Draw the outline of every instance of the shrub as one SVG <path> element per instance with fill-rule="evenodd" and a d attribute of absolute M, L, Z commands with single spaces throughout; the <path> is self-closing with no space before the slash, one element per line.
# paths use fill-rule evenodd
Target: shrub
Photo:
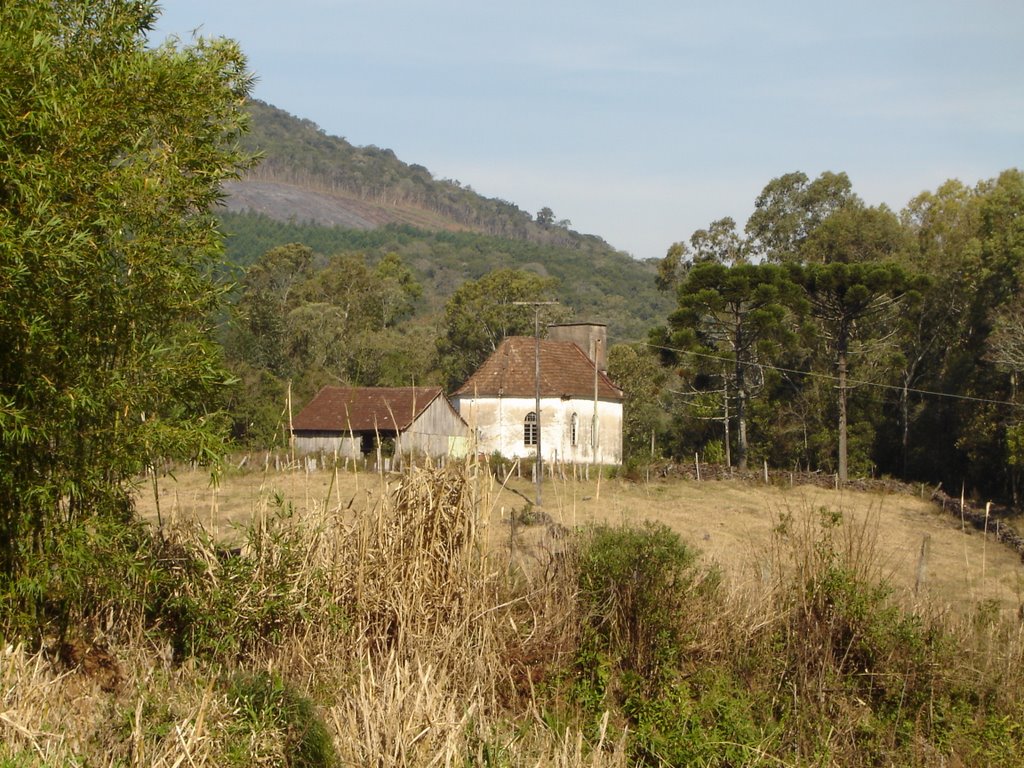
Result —
<path fill-rule="evenodd" d="M 608 710 L 626 735 L 626 753 L 634 765 L 754 765 L 772 762 L 765 749 L 776 741 L 780 731 L 772 716 L 772 707 L 744 676 L 745 666 L 738 663 L 738 652 L 717 625 L 727 600 L 718 588 L 718 573 L 698 567 L 697 553 L 664 524 L 647 524 L 640 528 L 599 526 L 583 534 L 577 546 L 577 600 L 581 629 L 574 657 L 568 698 L 593 734 Z"/>
<path fill-rule="evenodd" d="M 300 694 L 278 676 L 266 673 L 241 673 L 229 680 L 228 697 L 238 714 L 231 757 L 240 765 L 251 765 L 264 755 L 253 753 L 261 751 L 261 740 L 270 742 L 262 750 L 283 752 L 283 763 L 291 768 L 330 768 L 339 762 L 327 728 L 310 700 Z"/>
<path fill-rule="evenodd" d="M 63 641 L 72 635 L 89 640 L 89 635 L 100 633 L 112 638 L 125 635 L 140 626 L 149 606 L 150 590 L 157 567 L 152 536 L 147 527 L 138 522 L 103 515 L 71 524 L 59 535 L 41 542 L 38 551 L 24 562 L 22 572 L 14 579 L 0 578 L 0 614 L 4 621 L 0 629 L 5 636 L 26 638 L 34 646 L 51 636 Z"/>
<path fill-rule="evenodd" d="M 723 441 L 719 440 L 713 440 L 706 443 L 703 448 L 703 462 L 711 464 L 725 464 L 725 446 Z"/>
<path fill-rule="evenodd" d="M 647 696 L 627 697 L 624 707 L 634 724 L 630 747 L 631 758 L 642 765 L 757 766 L 772 736 L 766 735 L 759 722 L 763 709 L 753 693 L 727 669 L 708 664 L 687 680 L 680 679 L 667 686 L 654 697 Z M 765 763 L 775 765 L 777 761 L 765 759 Z"/>
<path fill-rule="evenodd" d="M 708 594 L 717 582 L 715 578 L 702 578 L 695 569 L 696 552 L 682 542 L 679 536 L 663 524 L 648 523 L 641 528 L 599 526 L 590 531 L 581 546 L 578 562 L 579 609 L 585 633 L 600 650 L 611 655 L 620 668 L 653 680 L 678 663 L 685 634 L 686 608 L 693 601 L 695 589 Z"/>
<path fill-rule="evenodd" d="M 825 760 L 846 765 L 931 764 L 922 754 L 932 755 L 935 764 L 965 760 L 967 764 L 1008 764 L 977 756 L 1013 754 L 1021 738 L 1021 729 L 1006 724 L 1016 723 L 1018 714 L 995 694 L 1000 685 L 987 681 L 977 665 L 980 654 L 951 632 L 948 622 L 932 621 L 899 606 L 887 581 L 879 571 L 873 541 L 878 526 L 848 521 L 842 513 L 822 509 L 799 516 L 785 515 L 776 530 L 779 547 L 775 589 L 769 599 L 774 620 L 766 624 L 759 653 L 770 670 L 758 684 L 765 686 L 773 677 L 779 690 L 790 690 L 790 695 L 780 700 L 779 719 L 785 723 L 785 741 L 806 760 Z M 988 621 L 983 607 L 970 629 L 984 631 Z"/>

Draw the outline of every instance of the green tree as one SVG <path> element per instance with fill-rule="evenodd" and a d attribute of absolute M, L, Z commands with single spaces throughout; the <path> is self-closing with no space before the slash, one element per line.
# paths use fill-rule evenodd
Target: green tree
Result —
<path fill-rule="evenodd" d="M 0 3 L 0 414 L 0 575 L 17 576 L 26 558 L 71 525 L 91 515 L 128 513 L 131 497 L 124 483 L 159 455 L 211 456 L 219 450 L 221 432 L 213 411 L 226 377 L 211 338 L 211 318 L 222 294 L 210 275 L 223 244 L 210 209 L 221 197 L 221 182 L 236 175 L 246 157 L 236 148 L 251 80 L 238 47 L 227 39 L 150 47 L 145 36 L 156 20 L 157 4 L 143 0 Z"/>
<path fill-rule="evenodd" d="M 848 479 L 848 370 L 852 344 L 858 340 L 862 345 L 884 333 L 871 333 L 881 319 L 891 319 L 896 305 L 914 286 L 913 278 L 899 265 L 891 262 L 833 262 L 822 264 L 791 265 L 791 277 L 803 288 L 810 307 L 810 312 L 819 322 L 819 331 L 832 360 L 837 380 L 837 458 L 839 479 L 844 482 Z"/>
<path fill-rule="evenodd" d="M 688 245 L 676 242 L 659 265 L 657 281 L 660 288 L 675 288 L 678 308 L 671 314 L 663 340 L 669 345 L 699 353 L 696 365 L 691 367 L 714 377 L 725 368 L 720 398 L 726 405 L 723 416 L 726 426 L 726 458 L 731 461 L 729 431 L 729 400 L 734 397 L 737 428 L 737 465 L 746 469 L 748 454 L 748 401 L 756 385 L 748 376 L 757 361 L 790 335 L 785 323 L 787 303 L 794 303 L 796 287 L 786 279 L 786 273 L 775 264 L 750 264 L 751 241 L 738 233 L 733 219 L 726 217 L 712 222 L 708 228 L 694 231 Z"/>
<path fill-rule="evenodd" d="M 796 259 L 789 260 L 794 281 L 801 285 L 832 373 L 837 377 L 836 417 L 837 471 L 843 482 L 848 478 L 849 410 L 849 369 L 851 357 L 875 363 L 882 353 L 891 351 L 893 336 L 898 327 L 896 309 L 906 294 L 921 289 L 921 284 L 904 266 L 910 241 L 898 218 L 886 206 L 868 207 L 852 196 L 844 205 L 833 210 L 802 238 Z M 871 431 L 870 420 L 863 419 L 855 426 L 864 436 Z M 891 360 L 883 368 L 891 370 Z"/>
<path fill-rule="evenodd" d="M 397 323 L 411 315 L 423 289 L 397 254 L 387 254 L 375 268 L 371 269 L 362 253 L 340 253 L 331 258 L 323 269 L 311 275 L 297 291 L 295 304 L 288 313 L 289 352 L 295 372 L 304 376 L 323 370 L 330 378 L 353 384 L 372 386 L 395 379 L 394 366 L 384 365 L 384 359 L 410 351 L 406 342 L 411 338 L 399 332 Z M 404 381 L 423 381 L 427 372 L 411 364 L 404 372 Z M 410 359 L 422 360 L 423 356 L 415 353 Z"/>
<path fill-rule="evenodd" d="M 964 396 L 959 398 L 921 397 L 913 416 L 909 469 L 922 477 L 963 479 L 990 494 L 1014 492 L 1016 470 L 1006 462 L 1007 430 L 1012 427 L 1014 410 L 991 402 L 1014 398 L 1013 370 L 996 363 L 991 336 L 1005 323 L 1024 282 L 1024 174 L 1014 168 L 969 188 L 956 181 L 945 182 L 935 193 L 926 193 L 914 199 L 903 214 L 916 238 L 911 264 L 930 278 L 930 284 L 919 307 L 927 339 L 933 334 L 938 336 L 921 367 L 922 388 Z"/>
<path fill-rule="evenodd" d="M 735 221 L 730 217 L 725 217 L 711 223 L 707 229 L 696 230 L 691 236 L 690 241 L 693 251 L 692 259 L 694 263 L 711 262 L 727 266 L 739 265 L 749 263 L 750 243 L 736 231 Z"/>
<path fill-rule="evenodd" d="M 750 242 L 736 232 L 735 221 L 728 216 L 711 223 L 707 229 L 696 230 L 691 236 L 689 243 L 677 242 L 670 246 L 665 257 L 658 262 L 655 283 L 660 291 L 675 290 L 686 278 L 687 272 L 693 264 L 710 261 L 729 266 L 749 262 Z"/>
<path fill-rule="evenodd" d="M 656 269 L 655 284 L 659 291 L 673 291 L 684 278 L 686 271 L 692 262 L 692 255 L 688 244 L 680 241 L 672 244 L 662 259 L 657 262 Z"/>
<path fill-rule="evenodd" d="M 1024 372 L 1024 295 L 1018 293 L 1008 302 L 1000 307 L 993 317 L 993 329 L 987 340 L 989 351 L 988 358 L 1001 369 L 1019 374 Z"/>
<path fill-rule="evenodd" d="M 513 302 L 549 300 L 554 292 L 557 281 L 530 272 L 501 268 L 473 281 L 466 282 L 455 291 L 445 306 L 445 332 L 438 344 L 442 368 L 447 384 L 450 388 L 457 388 L 493 352 L 504 338 L 509 336 L 534 334 L 535 316 L 533 307 L 519 306 Z M 568 312 L 562 306 L 544 307 L 541 317 L 542 323 L 552 322 L 564 318 Z"/>
<path fill-rule="evenodd" d="M 265 368 L 275 376 L 287 378 L 292 372 L 286 349 L 288 313 L 295 304 L 297 291 L 311 276 L 314 256 L 312 249 L 302 244 L 293 243 L 271 249 L 247 270 L 241 284 L 242 294 L 236 305 L 228 347 L 233 357 L 241 359 L 258 368 Z"/>
<path fill-rule="evenodd" d="M 825 172 L 812 182 L 803 172 L 793 172 L 774 179 L 767 184 L 755 202 L 755 208 L 746 225 L 746 233 L 750 239 L 752 252 L 773 261 L 787 261 L 798 260 L 804 242 L 816 228 L 832 214 L 848 204 L 860 202 L 853 193 L 851 182 L 846 174 Z"/>
<path fill-rule="evenodd" d="M 928 278 L 920 300 L 901 312 L 897 339 L 900 354 L 894 362 L 899 388 L 899 472 L 906 477 L 929 477 L 951 469 L 942 456 L 949 456 L 955 437 L 948 428 L 947 402 L 913 394 L 913 389 L 948 391 L 962 386 L 947 375 L 963 352 L 964 341 L 976 335 L 969 328 L 972 307 L 982 273 L 980 261 L 981 250 L 978 235 L 980 198 L 974 190 L 953 179 L 944 183 L 933 192 L 924 192 L 912 199 L 901 213 L 901 220 L 911 239 L 906 260 L 911 270 Z"/>
<path fill-rule="evenodd" d="M 247 270 L 226 342 L 230 365 L 244 392 L 233 398 L 234 434 L 238 440 L 266 445 L 277 437 L 283 398 L 288 382 L 294 383 L 293 398 L 303 400 L 327 382 L 369 386 L 396 385 L 427 381 L 434 368 L 434 333 L 408 322 L 423 289 L 397 253 L 389 252 L 371 269 L 362 253 L 348 251 L 326 259 L 304 245 L 293 243 L 270 249 Z"/>
<path fill-rule="evenodd" d="M 707 260 L 694 265 L 678 288 L 678 309 L 669 318 L 673 345 L 702 353 L 708 359 L 715 360 L 709 367 L 718 368 L 721 364 L 731 371 L 725 376 L 724 396 L 727 401 L 734 395 L 736 404 L 737 445 L 736 462 L 740 469 L 746 469 L 748 454 L 748 402 L 756 383 L 751 380 L 750 372 L 791 335 L 786 323 L 787 307 L 795 302 L 795 287 L 787 278 L 785 271 L 777 265 L 740 263 L 730 266 L 717 261 Z"/>
<path fill-rule="evenodd" d="M 1024 463 L 1024 421 L 1019 403 L 1017 405 L 1019 382 L 1024 370 L 1024 296 L 1018 293 L 1014 298 L 1005 304 L 995 313 L 992 332 L 987 341 L 989 350 L 988 357 L 998 368 L 1009 373 L 1011 386 L 1011 400 L 1015 406 L 1008 415 L 1005 428 L 1007 462 L 1010 469 L 1011 491 L 1015 504 L 1019 499 L 1019 475 Z"/>
<path fill-rule="evenodd" d="M 978 316 L 990 316 L 992 309 L 1013 297 L 1024 285 L 1024 171 L 1013 169 L 1002 172 L 996 179 L 978 185 L 981 198 L 979 232 L 981 251 L 983 291 L 978 297 L 976 312 Z"/>
<path fill-rule="evenodd" d="M 390 328 L 399 321 L 413 315 L 417 301 L 423 296 L 423 289 L 411 270 L 404 263 L 400 255 L 394 252 L 388 252 L 374 268 L 377 283 L 376 290 L 379 295 L 380 311 L 380 328 Z"/>
<path fill-rule="evenodd" d="M 223 332 L 226 361 L 237 382 L 230 396 L 229 405 L 232 421 L 232 438 L 238 442 L 268 447 L 286 439 L 288 382 L 296 375 L 290 336 L 290 314 L 305 283 L 313 274 L 315 255 L 312 249 L 299 243 L 289 243 L 269 250 L 247 269 L 240 285 L 241 293 L 231 313 L 230 322 Z"/>
<path fill-rule="evenodd" d="M 624 392 L 623 437 L 624 452 L 627 459 L 651 455 L 651 439 L 661 427 L 664 412 L 660 402 L 660 394 L 668 374 L 659 364 L 657 357 L 646 350 L 644 345 L 617 344 L 610 347 L 608 354 L 608 374 Z"/>
<path fill-rule="evenodd" d="M 336 313 L 347 334 L 383 327 L 382 303 L 378 295 L 380 280 L 369 267 L 363 253 L 341 253 L 333 256 L 324 268 L 314 273 L 297 292 L 295 306 L 319 304 L 332 308 L 332 312 Z"/>
<path fill-rule="evenodd" d="M 1024 287 L 1024 172 L 1012 169 L 1003 172 L 996 179 L 980 184 L 979 233 L 982 289 L 976 295 L 972 314 L 972 327 L 979 331 L 976 337 L 986 339 L 979 361 L 994 362 L 995 366 L 976 365 L 968 394 L 981 393 L 996 400 L 1017 400 L 1018 375 L 1021 371 L 1023 341 L 1021 331 L 1024 303 L 1021 292 Z M 990 457 L 1005 455 L 1011 494 L 1016 499 L 1019 495 L 1019 473 L 1024 461 L 1021 450 L 1024 440 L 1024 429 L 1021 425 L 1019 407 L 980 410 L 970 425 L 976 428 L 971 460 L 980 464 Z"/>

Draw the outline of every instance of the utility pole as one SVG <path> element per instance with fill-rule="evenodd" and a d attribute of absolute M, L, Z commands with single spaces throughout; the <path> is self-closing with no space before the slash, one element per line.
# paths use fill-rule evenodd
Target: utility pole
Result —
<path fill-rule="evenodd" d="M 536 487 L 535 496 L 535 507 L 540 510 L 542 503 L 543 459 L 541 449 L 542 445 L 541 438 L 541 392 L 540 375 L 541 369 L 540 354 L 539 315 L 541 307 L 546 306 L 557 305 L 558 301 L 515 301 L 511 304 L 518 306 L 533 306 L 535 313 L 535 403 L 536 425 L 535 443 L 536 449 L 535 476 Z"/>
<path fill-rule="evenodd" d="M 593 391 L 593 407 L 591 437 L 592 458 L 591 462 L 596 470 L 598 462 L 598 451 L 600 443 L 599 434 L 598 393 L 599 370 L 600 344 L 600 339 L 595 338 L 591 346 L 593 354 L 592 358 L 594 366 Z"/>
<path fill-rule="evenodd" d="M 724 437 L 725 461 L 727 469 L 731 469 L 730 424 L 728 381 L 727 372 L 723 370 L 723 394 L 724 416 L 723 420 L 724 426 Z"/>

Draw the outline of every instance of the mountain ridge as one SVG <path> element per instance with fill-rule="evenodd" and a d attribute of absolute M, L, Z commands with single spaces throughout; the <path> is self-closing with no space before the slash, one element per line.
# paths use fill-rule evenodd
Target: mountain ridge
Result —
<path fill-rule="evenodd" d="M 459 285 L 505 267 L 557 278 L 556 298 L 578 316 L 607 323 L 611 341 L 635 341 L 645 338 L 650 328 L 664 322 L 674 302 L 670 295 L 655 289 L 655 260 L 640 261 L 614 248 L 598 236 L 581 234 L 570 229 L 567 222 L 556 222 L 550 209 L 542 209 L 537 219 L 508 201 L 483 197 L 457 181 L 435 180 L 425 167 L 400 161 L 390 149 L 353 146 L 343 138 L 328 136 L 316 125 L 263 102 L 251 102 L 251 132 L 243 138 L 246 150 L 259 153 L 263 160 L 242 179 L 227 184 L 220 222 L 228 234 L 226 259 L 229 275 L 248 268 L 273 248 L 299 242 L 326 258 L 344 253 L 358 256 L 373 265 L 388 254 L 396 254 L 412 269 L 424 288 L 421 311 L 438 313 Z"/>
<path fill-rule="evenodd" d="M 408 225 L 432 231 L 466 231 L 547 245 L 598 248 L 622 254 L 597 235 L 581 234 L 570 229 L 567 222 L 555 222 L 553 215 L 536 218 L 510 201 L 484 197 L 467 185 L 448 179 L 436 179 L 425 166 L 400 160 L 391 149 L 353 145 L 342 137 L 329 135 L 315 123 L 259 100 L 250 100 L 250 131 L 241 141 L 246 150 L 259 153 L 263 160 L 242 178 L 226 186 L 226 208 L 234 213 L 257 212 L 279 221 L 372 230 L 389 224 Z"/>

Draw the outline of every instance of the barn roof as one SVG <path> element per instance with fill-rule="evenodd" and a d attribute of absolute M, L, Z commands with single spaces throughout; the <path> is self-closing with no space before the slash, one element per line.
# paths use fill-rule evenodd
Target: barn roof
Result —
<path fill-rule="evenodd" d="M 536 391 L 535 338 L 518 336 L 505 338 L 495 351 L 473 375 L 455 392 L 455 396 L 475 396 L 533 397 Z M 594 398 L 595 364 L 574 342 L 545 340 L 540 340 L 540 374 L 541 396 Z M 600 399 L 622 400 L 623 394 L 602 371 L 597 372 L 597 394 Z"/>
<path fill-rule="evenodd" d="M 292 431 L 329 431 L 362 432 L 368 431 L 401 432 L 407 429 L 424 410 L 438 397 L 443 397 L 441 387 L 409 387 L 387 388 L 353 387 L 328 387 L 323 388 L 293 420 Z"/>

